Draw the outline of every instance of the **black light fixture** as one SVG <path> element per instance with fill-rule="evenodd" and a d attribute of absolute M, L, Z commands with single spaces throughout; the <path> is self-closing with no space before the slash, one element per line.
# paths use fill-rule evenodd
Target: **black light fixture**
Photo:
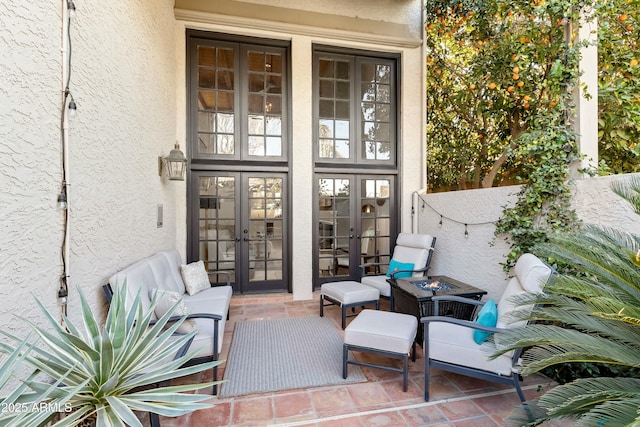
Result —
<path fill-rule="evenodd" d="M 67 200 L 66 187 L 66 183 L 63 183 L 62 189 L 61 190 L 57 197 L 56 208 L 61 211 L 63 211 L 67 209 L 68 205 Z"/>
<path fill-rule="evenodd" d="M 72 0 L 68 0 L 67 2 L 67 6 L 68 14 L 69 18 L 73 18 L 75 16 L 76 8 L 74 3 Z"/>
<path fill-rule="evenodd" d="M 170 152 L 168 156 L 158 158 L 159 175 L 162 176 L 163 169 L 166 169 L 168 179 L 173 180 L 184 181 L 185 177 L 187 159 L 181 150 L 178 142 L 176 142 L 174 149 Z"/>

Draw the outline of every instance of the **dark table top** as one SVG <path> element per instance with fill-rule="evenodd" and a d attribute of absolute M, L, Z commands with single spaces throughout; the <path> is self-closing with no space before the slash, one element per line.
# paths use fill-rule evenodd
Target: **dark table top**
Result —
<path fill-rule="evenodd" d="M 415 297 L 419 302 L 431 300 L 432 297 L 438 295 L 452 295 L 464 297 L 483 295 L 487 294 L 487 291 L 480 289 L 447 276 L 430 276 L 426 277 L 416 277 L 404 279 L 388 280 L 392 288 L 403 291 Z"/>

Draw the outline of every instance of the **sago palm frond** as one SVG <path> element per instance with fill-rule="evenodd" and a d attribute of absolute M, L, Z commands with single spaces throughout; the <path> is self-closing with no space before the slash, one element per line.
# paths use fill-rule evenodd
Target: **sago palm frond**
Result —
<path fill-rule="evenodd" d="M 548 243 L 540 245 L 533 250 L 535 254 L 569 267 L 571 273 L 559 274 L 556 280 L 546 286 L 543 294 L 528 298 L 520 298 L 516 303 L 530 306 L 536 304 L 529 316 L 519 316 L 535 322 L 523 327 L 511 329 L 495 336 L 496 346 L 501 350 L 492 356 L 514 348 L 524 348 L 522 374 L 527 375 L 550 366 L 576 362 L 592 363 L 625 368 L 615 370 L 623 374 L 613 378 L 606 377 L 578 379 L 552 389 L 540 397 L 521 406 L 511 419 L 514 425 L 537 425 L 547 420 L 578 419 L 579 425 L 600 426 L 640 426 L 640 379 L 630 376 L 640 368 L 640 237 L 615 229 L 586 226 L 576 232 L 553 236 Z M 616 192 L 633 203 L 636 212 L 640 213 L 640 177 L 636 176 L 626 184 L 613 188 Z"/>
<path fill-rule="evenodd" d="M 640 176 L 636 175 L 631 175 L 627 180 L 621 181 L 616 181 L 611 184 L 612 190 L 621 197 L 629 202 L 634 209 L 636 214 L 640 215 Z"/>
<path fill-rule="evenodd" d="M 555 387 L 547 392 L 537 400 L 523 404 L 510 418 L 519 426 L 530 425 L 537 425 L 541 420 L 532 421 L 536 415 L 544 420 L 561 419 L 582 415 L 579 425 L 618 426 L 633 426 L 640 418 L 639 410 L 640 396 L 640 379 L 634 378 L 591 378 L 589 379 L 579 379 L 571 383 Z"/>

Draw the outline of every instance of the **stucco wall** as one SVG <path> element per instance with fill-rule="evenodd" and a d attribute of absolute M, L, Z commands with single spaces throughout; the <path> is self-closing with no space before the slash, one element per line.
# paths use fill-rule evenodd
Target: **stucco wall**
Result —
<path fill-rule="evenodd" d="M 37 321 L 40 312 L 31 301 L 32 295 L 41 299 L 48 307 L 55 307 L 54 291 L 57 285 L 61 231 L 61 216 L 54 207 L 60 187 L 58 114 L 61 82 L 60 31 L 61 8 L 45 2 L 3 2 L 0 8 L 0 134 L 0 270 L 0 324 L 14 332 L 24 331 L 24 322 L 16 319 L 13 314 L 20 315 Z"/>
<path fill-rule="evenodd" d="M 168 154 L 177 139 L 184 145 L 184 137 L 176 134 L 176 73 L 174 24 L 171 0 L 144 0 L 132 2 L 107 2 L 92 0 L 83 3 L 77 14 L 77 26 L 74 30 L 72 88 L 79 107 L 78 117 L 70 123 L 70 180 L 72 284 L 90 288 L 94 304 L 98 304 L 102 297 L 93 292 L 97 282 L 103 282 L 117 270 L 142 257 L 162 249 L 176 247 L 176 204 L 184 204 L 185 182 L 168 182 L 158 176 L 157 156 Z M 164 216 L 162 229 L 156 226 L 158 203 L 163 205 Z"/>
<path fill-rule="evenodd" d="M 487 298 L 500 298 L 506 283 L 506 276 L 500 263 L 504 261 L 509 248 L 503 238 L 494 238 L 494 227 L 492 223 L 500 217 L 503 206 L 512 204 L 515 200 L 519 186 L 428 194 L 420 194 L 415 203 L 418 220 L 418 231 L 435 235 L 437 240 L 430 273 L 447 275 L 475 285 L 488 291 Z M 578 216 L 583 222 L 617 228 L 640 236 L 640 220 L 627 203 L 610 190 L 611 181 L 625 179 L 625 175 L 615 176 L 587 178 L 575 181 L 572 187 L 573 198 L 572 203 Z M 468 223 L 468 238 L 464 234 L 464 223 Z M 440 226 L 440 214 L 444 217 Z"/>
<path fill-rule="evenodd" d="M 69 123 L 69 168 L 68 172 L 70 217 L 69 312 L 73 319 L 78 311 L 77 285 L 84 290 L 96 312 L 103 313 L 104 303 L 99 288 L 111 274 L 134 260 L 158 250 L 176 246 L 176 203 L 184 203 L 184 183 L 170 183 L 157 177 L 157 155 L 167 155 L 176 140 L 176 83 L 175 38 L 172 0 L 142 0 L 131 2 L 86 1 L 76 2 L 77 12 L 72 24 L 72 77 L 70 87 L 78 106 L 78 116 Z M 0 287 L 0 320 L 4 326 L 17 331 L 26 330 L 26 324 L 11 315 L 21 315 L 37 322 L 42 318 L 32 301 L 32 294 L 57 312 L 57 292 L 61 268 L 62 214 L 54 208 L 61 181 L 60 150 L 60 110 L 63 68 L 62 41 L 62 8 L 66 1 L 53 2 L 3 2 L 0 8 L 0 76 L 0 184 L 3 189 L 0 216 L 2 247 L 0 254 L 0 274 L 4 283 Z M 156 205 L 164 204 L 164 228 L 156 228 Z"/>
<path fill-rule="evenodd" d="M 337 14 L 346 16 L 357 17 L 388 22 L 402 23 L 409 25 L 413 36 L 417 38 L 422 38 L 422 22 L 421 17 L 423 2 L 412 0 L 354 0 L 339 2 L 332 0 L 318 0 L 310 2 L 302 2 L 298 0 L 244 0 L 244 3 L 248 3 L 261 4 L 293 9 L 303 9 L 308 11 L 329 14 Z"/>

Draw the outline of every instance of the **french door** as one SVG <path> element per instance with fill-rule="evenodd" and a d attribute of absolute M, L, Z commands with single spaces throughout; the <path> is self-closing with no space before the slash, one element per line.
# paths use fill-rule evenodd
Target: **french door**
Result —
<path fill-rule="evenodd" d="M 190 261 L 203 260 L 213 282 L 223 282 L 224 276 L 219 277 L 213 272 L 224 271 L 231 275 L 234 291 L 243 293 L 271 290 L 286 290 L 288 281 L 286 225 L 287 189 L 286 174 L 274 173 L 225 172 L 197 171 L 191 173 L 190 189 L 192 196 L 190 231 Z"/>
<path fill-rule="evenodd" d="M 397 234 L 397 225 L 393 214 L 396 210 L 395 189 L 395 176 L 385 175 L 317 174 L 316 179 L 316 216 L 318 225 L 315 236 L 314 284 L 318 286 L 325 282 L 340 280 L 359 280 L 361 273 L 360 265 L 366 263 L 389 263 L 391 248 Z M 371 267 L 366 269 L 365 274 L 377 274 L 381 272 L 381 267 Z"/>

